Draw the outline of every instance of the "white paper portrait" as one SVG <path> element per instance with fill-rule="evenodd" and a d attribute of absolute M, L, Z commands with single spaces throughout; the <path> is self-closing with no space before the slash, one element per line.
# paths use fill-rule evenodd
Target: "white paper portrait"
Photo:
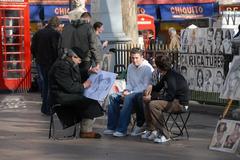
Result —
<path fill-rule="evenodd" d="M 231 64 L 231 66 L 228 73 L 225 81 L 224 84 L 223 88 L 220 94 L 220 98 L 226 99 L 239 100 L 240 100 L 240 56 L 235 56 Z"/>
<path fill-rule="evenodd" d="M 101 71 L 96 74 L 91 74 L 91 76 L 89 78 L 92 82 L 91 86 L 87 89 L 85 90 L 84 95 L 89 98 L 92 99 L 102 102 L 105 99 L 113 85 L 116 78 L 116 74 L 111 72 Z"/>

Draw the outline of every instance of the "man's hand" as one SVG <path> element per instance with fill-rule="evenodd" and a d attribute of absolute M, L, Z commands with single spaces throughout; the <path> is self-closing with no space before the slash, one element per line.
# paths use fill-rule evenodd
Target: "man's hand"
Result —
<path fill-rule="evenodd" d="M 98 63 L 95 67 L 91 67 L 89 70 L 90 73 L 96 73 L 100 71 L 100 65 Z"/>
<path fill-rule="evenodd" d="M 151 95 L 145 95 L 147 96 L 143 96 L 143 100 L 146 104 L 146 102 L 150 102 L 151 100 Z"/>
<path fill-rule="evenodd" d="M 152 85 L 149 85 L 144 92 L 144 96 L 146 96 L 151 95 L 152 89 Z"/>
<path fill-rule="evenodd" d="M 90 87 L 92 82 L 90 80 L 86 80 L 83 84 L 84 88 L 89 88 Z"/>
<path fill-rule="evenodd" d="M 108 41 L 104 41 L 102 45 L 103 48 L 106 48 L 108 45 Z"/>
<path fill-rule="evenodd" d="M 125 90 L 122 92 L 121 99 L 124 100 L 124 97 L 130 94 L 131 93 L 127 90 Z"/>

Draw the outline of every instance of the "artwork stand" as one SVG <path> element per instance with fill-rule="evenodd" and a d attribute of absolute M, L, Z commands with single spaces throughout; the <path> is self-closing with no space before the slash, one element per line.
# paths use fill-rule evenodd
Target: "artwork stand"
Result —
<path fill-rule="evenodd" d="M 220 119 L 224 119 L 227 114 L 229 110 L 232 105 L 233 100 L 231 98 L 228 102 L 228 103 L 224 110 L 223 115 L 221 115 Z"/>

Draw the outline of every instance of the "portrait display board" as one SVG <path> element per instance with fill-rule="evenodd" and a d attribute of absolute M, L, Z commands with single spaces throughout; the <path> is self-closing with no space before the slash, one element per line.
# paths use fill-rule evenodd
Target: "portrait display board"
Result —
<path fill-rule="evenodd" d="M 180 52 L 185 53 L 191 53 L 208 54 L 217 55 L 228 54 L 232 54 L 232 47 L 231 41 L 233 37 L 234 31 L 233 29 L 212 28 L 197 28 L 195 29 L 187 29 L 181 30 L 181 48 Z"/>
<path fill-rule="evenodd" d="M 240 132 L 240 121 L 238 121 L 222 119 L 223 120 L 219 120 L 216 128 L 210 145 L 209 144 L 209 149 L 213 150 L 222 151 L 226 152 L 235 153 L 238 148 L 239 150 Z"/>
<path fill-rule="evenodd" d="M 188 81 L 189 87 L 192 90 L 208 92 L 213 92 L 220 93 L 223 88 L 223 84 L 225 79 L 224 74 L 224 55 L 232 55 L 232 42 L 234 31 L 233 29 L 213 28 L 196 28 L 194 29 L 185 29 L 181 30 L 181 42 L 179 63 L 180 65 L 180 72 L 185 78 Z"/>
<path fill-rule="evenodd" d="M 90 78 L 89 76 L 89 81 L 90 79 L 92 83 L 90 87 L 84 90 L 84 96 L 88 97 L 88 98 L 96 100 L 100 102 L 103 102 L 106 97 L 107 96 L 115 81 L 117 75 L 115 73 L 103 71 L 101 71 L 96 74 L 91 74 Z"/>
<path fill-rule="evenodd" d="M 180 73 L 184 76 L 188 83 L 189 87 L 189 89 L 198 91 L 211 92 L 215 92 L 219 93 L 221 90 L 223 86 L 224 80 L 224 73 L 223 71 L 224 59 L 223 55 L 212 55 L 206 54 L 208 55 L 200 54 L 185 54 L 183 53 L 179 55 Z"/>
<path fill-rule="evenodd" d="M 224 84 L 223 88 L 220 94 L 220 98 L 227 99 L 236 100 L 240 100 L 240 56 L 236 56 L 232 59 L 234 60 L 231 62 L 230 68 L 225 81 Z"/>

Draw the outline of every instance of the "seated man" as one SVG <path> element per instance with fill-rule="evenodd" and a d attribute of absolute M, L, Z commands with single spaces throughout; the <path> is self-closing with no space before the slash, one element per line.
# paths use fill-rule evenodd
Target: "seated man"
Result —
<path fill-rule="evenodd" d="M 93 123 L 93 119 L 103 115 L 103 111 L 101 107 L 97 101 L 84 97 L 83 93 L 85 88 L 91 87 L 91 81 L 87 80 L 82 83 L 81 81 L 81 77 L 79 69 L 79 65 L 81 62 L 81 58 L 78 57 L 77 54 L 79 50 L 78 48 L 72 48 L 72 50 L 67 50 L 63 57 L 58 59 L 54 64 L 51 69 L 49 73 L 49 80 L 50 94 L 51 100 L 53 104 L 61 104 L 60 109 L 55 110 L 60 120 L 63 125 L 63 128 L 66 128 L 80 122 L 81 123 L 80 138 L 100 138 L 101 135 L 92 131 Z"/>
<path fill-rule="evenodd" d="M 188 85 L 186 81 L 182 75 L 174 71 L 171 67 L 171 62 L 169 58 L 165 55 L 161 55 L 156 58 L 155 62 L 159 71 L 161 75 L 161 79 L 155 86 L 149 85 L 146 91 L 145 91 L 143 99 L 145 103 L 145 117 L 147 125 L 147 129 L 145 133 L 140 137 L 147 138 L 156 142 L 161 143 L 170 140 L 170 134 L 165 125 L 163 111 L 171 112 L 175 112 L 180 111 L 186 107 L 187 107 L 189 98 L 189 92 Z"/>
<path fill-rule="evenodd" d="M 104 131 L 104 134 L 112 134 L 117 137 L 122 137 L 127 135 L 127 130 L 130 120 L 133 108 L 134 105 L 137 117 L 137 125 L 134 129 L 131 135 L 135 136 L 141 132 L 141 128 L 145 122 L 142 101 L 142 93 L 150 83 L 151 79 L 151 75 L 153 70 L 152 66 L 144 59 L 142 51 L 138 48 L 133 48 L 131 51 L 131 59 L 132 63 L 128 66 L 127 75 L 127 85 L 125 90 L 121 93 L 114 94 L 110 95 L 109 100 L 108 113 L 108 117 L 107 130 Z M 124 104 L 121 107 L 120 104 Z"/>

